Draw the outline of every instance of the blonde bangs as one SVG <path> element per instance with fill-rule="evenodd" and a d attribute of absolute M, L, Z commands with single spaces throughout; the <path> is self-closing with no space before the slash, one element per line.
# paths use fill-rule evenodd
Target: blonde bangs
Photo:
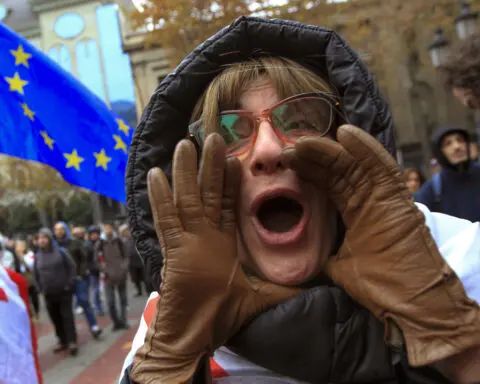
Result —
<path fill-rule="evenodd" d="M 201 119 L 203 129 L 203 135 L 207 135 L 212 132 L 219 131 L 219 114 L 222 110 L 239 109 L 239 101 L 243 94 L 248 90 L 252 83 L 261 78 L 267 78 L 273 83 L 281 99 L 307 92 L 321 92 L 332 94 L 332 90 L 328 83 L 316 74 L 293 61 L 285 58 L 275 57 L 265 57 L 250 61 L 234 64 L 226 69 L 214 79 L 196 105 L 191 120 L 193 122 Z"/>

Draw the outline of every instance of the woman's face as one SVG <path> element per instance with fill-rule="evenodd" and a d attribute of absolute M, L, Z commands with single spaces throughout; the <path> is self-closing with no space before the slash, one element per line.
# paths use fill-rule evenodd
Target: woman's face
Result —
<path fill-rule="evenodd" d="M 26 245 L 25 242 L 21 241 L 16 241 L 15 246 L 15 252 L 17 256 L 23 256 L 23 253 L 24 255 L 26 249 Z"/>
<path fill-rule="evenodd" d="M 239 227 L 239 255 L 246 264 L 251 266 L 265 278 L 278 284 L 293 285 L 303 283 L 316 275 L 331 252 L 334 242 L 336 223 L 336 213 L 325 192 L 299 179 L 294 171 L 285 167 L 281 158 L 283 148 L 289 145 L 277 136 L 269 121 L 262 120 L 258 126 L 258 136 L 250 151 L 240 157 L 243 175 L 240 193 L 238 217 Z M 255 81 L 246 93 L 240 98 L 240 108 L 257 114 L 278 103 L 280 99 L 272 83 L 266 79 Z"/>
<path fill-rule="evenodd" d="M 411 172 L 408 176 L 406 184 L 411 194 L 415 193 L 419 190 L 421 186 L 421 182 L 419 174 L 416 172 Z"/>

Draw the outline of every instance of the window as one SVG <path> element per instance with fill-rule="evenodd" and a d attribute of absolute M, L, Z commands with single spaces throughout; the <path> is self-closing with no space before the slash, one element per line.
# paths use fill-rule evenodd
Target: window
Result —
<path fill-rule="evenodd" d="M 6 18 L 8 11 L 7 13 L 7 9 L 5 5 L 1 4 L 0 5 L 0 21 L 1 21 Z"/>
<path fill-rule="evenodd" d="M 65 45 L 58 45 L 60 46 L 53 47 L 48 50 L 47 54 L 65 70 L 71 73 L 72 71 L 72 64 L 71 57 L 70 53 L 68 49 Z"/>
<path fill-rule="evenodd" d="M 84 19 L 79 15 L 75 13 L 66 13 L 57 18 L 54 26 L 54 30 L 56 34 L 60 37 L 64 39 L 71 39 L 76 37 L 81 34 L 85 26 Z"/>
<path fill-rule="evenodd" d="M 101 67 L 100 56 L 98 46 L 95 40 L 89 39 L 80 41 L 76 44 L 75 51 L 78 75 L 80 81 L 99 97 L 103 100 L 105 100 L 105 96 L 103 76 Z"/>

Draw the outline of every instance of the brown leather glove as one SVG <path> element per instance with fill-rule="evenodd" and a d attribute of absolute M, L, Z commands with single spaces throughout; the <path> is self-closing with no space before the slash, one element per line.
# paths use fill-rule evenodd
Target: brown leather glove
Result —
<path fill-rule="evenodd" d="M 167 179 L 160 169 L 152 169 L 148 175 L 148 191 L 157 233 L 163 251 L 164 265 L 162 272 L 161 297 L 158 302 L 155 317 L 148 331 L 145 343 L 135 356 L 131 377 L 135 383 L 187 383 L 192 377 L 201 358 L 223 344 L 258 313 L 297 294 L 298 290 L 259 281 L 250 281 L 244 274 L 236 256 L 236 225 L 235 218 L 236 196 L 239 189 L 240 171 L 238 159 L 225 159 L 226 144 L 218 134 L 211 134 L 205 142 L 198 184 L 197 179 L 197 155 L 194 145 L 186 140 L 179 143 L 174 154 L 173 169 L 173 198 Z"/>
<path fill-rule="evenodd" d="M 285 159 L 300 177 L 311 181 L 320 187 L 328 185 L 328 193 L 339 211 L 346 227 L 345 239 L 337 255 L 329 260 L 326 267 L 328 275 L 350 295 L 386 323 L 386 341 L 392 340 L 400 327 L 408 354 L 409 363 L 413 366 L 425 365 L 458 353 L 472 346 L 480 345 L 480 312 L 478 304 L 468 298 L 460 280 L 443 259 L 427 226 L 423 215 L 415 205 L 409 194 L 400 170 L 393 158 L 375 139 L 358 128 L 346 125 L 339 128 L 337 135 L 338 142 L 325 138 L 306 138 L 298 141 L 294 150 L 285 150 Z"/>

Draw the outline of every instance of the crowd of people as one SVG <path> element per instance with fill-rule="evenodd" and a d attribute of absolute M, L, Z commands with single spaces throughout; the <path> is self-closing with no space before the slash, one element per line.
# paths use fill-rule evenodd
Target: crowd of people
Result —
<path fill-rule="evenodd" d="M 143 274 L 143 264 L 136 250 L 127 225 L 123 224 L 116 228 L 111 222 L 100 225 L 92 225 L 87 228 L 68 224 L 60 221 L 51 228 L 42 228 L 34 235 L 24 237 L 17 235 L 10 238 L 0 237 L 0 264 L 7 268 L 24 276 L 28 283 L 29 302 L 33 319 L 38 320 L 43 295 L 46 310 L 54 327 L 58 342 L 53 352 L 69 351 L 72 356 L 76 356 L 78 352 L 77 335 L 75 323 L 75 314 L 83 314 L 91 332 L 93 338 L 98 339 L 103 331 L 98 325 L 97 316 L 105 316 L 107 308 L 112 321 L 112 331 L 129 329 L 127 314 L 128 303 L 127 288 L 127 278 L 129 273 L 137 291 L 135 296 L 141 296 L 148 291 Z"/>

